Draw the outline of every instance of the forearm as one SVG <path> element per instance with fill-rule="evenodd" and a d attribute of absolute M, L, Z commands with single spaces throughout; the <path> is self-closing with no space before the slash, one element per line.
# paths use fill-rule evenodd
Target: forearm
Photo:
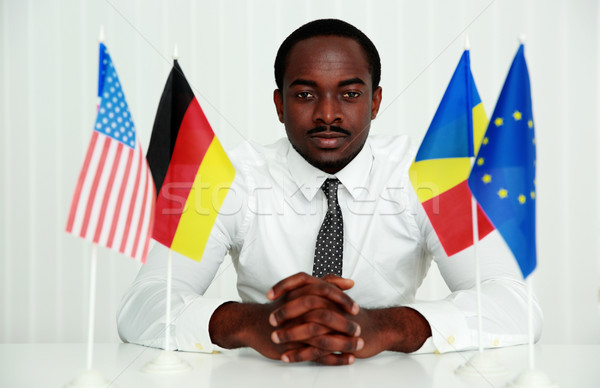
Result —
<path fill-rule="evenodd" d="M 119 335 L 123 341 L 152 347 L 165 348 L 166 292 L 164 283 L 157 283 L 137 284 L 128 291 L 124 297 L 117 318 Z M 226 301 L 221 299 L 207 298 L 201 297 L 192 292 L 176 289 L 173 293 L 170 318 L 171 330 L 167 348 L 189 351 L 213 352 L 213 348 L 208 333 L 208 322 L 213 311 Z"/>
<path fill-rule="evenodd" d="M 478 260 L 480 265 L 482 330 L 481 338 L 483 347 L 509 346 L 524 343 L 528 340 L 527 289 L 517 264 L 501 236 L 495 230 L 479 242 L 477 246 Z M 438 267 L 452 293 L 443 300 L 426 302 L 422 301 L 409 305 L 421 313 L 432 326 L 433 335 L 429 351 L 437 350 L 442 353 L 452 351 L 475 349 L 480 345 L 478 339 L 478 310 L 473 248 L 468 248 L 450 257 L 445 257 L 440 251 L 436 253 Z M 542 325 L 542 313 L 534 298 L 533 309 L 534 336 L 539 337 Z"/>
<path fill-rule="evenodd" d="M 511 346 L 526 343 L 528 339 L 527 292 L 523 284 L 510 279 L 485 281 L 481 286 L 482 326 L 481 340 L 484 348 L 492 347 Z M 442 301 L 418 302 L 410 306 L 419 311 L 430 323 L 434 332 L 432 339 L 432 347 L 428 351 L 436 350 L 442 353 L 452 351 L 458 351 L 474 349 L 478 347 L 478 320 L 477 297 L 475 290 L 461 290 L 453 293 Z M 540 337 L 543 319 L 541 310 L 534 298 L 533 303 L 533 324 L 535 339 Z"/>
<path fill-rule="evenodd" d="M 206 298 L 201 296 L 219 265 L 206 260 L 201 263 L 191 260 L 172 251 L 173 274 L 170 319 L 171 330 L 167 348 L 180 350 L 212 352 L 213 348 L 208 331 L 208 322 L 214 310 L 227 300 L 216 298 Z M 154 347 L 165 347 L 167 269 L 166 264 L 169 251 L 164 245 L 156 244 L 149 254 L 148 261 L 140 270 L 136 279 L 123 296 L 117 317 L 119 334 L 123 341 Z"/>
<path fill-rule="evenodd" d="M 407 307 L 390 307 L 392 308 L 372 309 L 363 309 L 364 313 L 364 317 L 359 313 L 359 323 L 362 329 L 362 336 L 365 341 L 365 347 L 363 352 L 357 352 L 358 357 L 367 357 L 385 350 L 409 353 L 418 350 L 431 335 L 431 328 L 428 322 L 419 312 Z"/>
<path fill-rule="evenodd" d="M 125 342 L 140 344 L 145 346 L 162 347 L 165 345 L 164 336 L 165 307 L 164 309 L 165 297 L 164 287 L 155 286 L 156 283 L 152 283 L 144 284 L 136 283 L 127 290 L 121 302 L 117 316 L 117 326 L 120 338 Z M 179 305 L 174 307 L 179 310 Z"/>
<path fill-rule="evenodd" d="M 228 349 L 238 348 L 252 345 L 249 337 L 249 333 L 262 331 L 261 329 L 268 328 L 268 313 L 266 305 L 247 303 L 228 302 L 222 305 L 214 311 L 209 322 L 209 332 L 212 342 L 221 347 Z"/>

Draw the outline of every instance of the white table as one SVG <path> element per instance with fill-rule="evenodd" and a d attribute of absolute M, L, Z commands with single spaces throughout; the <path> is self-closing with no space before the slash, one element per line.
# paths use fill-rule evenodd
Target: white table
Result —
<path fill-rule="evenodd" d="M 357 360 L 353 366 L 329 367 L 306 363 L 291 365 L 266 359 L 250 349 L 224 352 L 219 354 L 176 353 L 183 359 L 189 362 L 194 368 L 189 372 L 170 375 L 155 375 L 143 373 L 140 369 L 159 354 L 159 350 L 128 344 L 96 344 L 94 354 L 94 368 L 120 388 L 151 387 L 203 387 L 207 388 L 224 387 L 405 387 L 413 388 L 428 387 L 502 387 L 528 366 L 527 346 L 490 350 L 491 354 L 509 370 L 508 374 L 500 378 L 462 377 L 455 374 L 455 369 L 469 359 L 473 352 L 452 353 L 440 355 L 409 355 L 387 352 L 366 360 Z M 86 344 L 0 344 L 0 387 L 20 388 L 25 387 L 61 387 L 78 376 L 85 368 Z M 600 345 L 535 345 L 537 367 L 562 387 L 600 387 Z"/>

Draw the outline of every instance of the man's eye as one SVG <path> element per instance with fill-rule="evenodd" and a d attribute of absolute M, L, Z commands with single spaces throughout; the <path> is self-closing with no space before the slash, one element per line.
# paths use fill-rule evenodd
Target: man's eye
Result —
<path fill-rule="evenodd" d="M 296 96 L 302 99 L 306 99 L 311 98 L 313 97 L 312 93 L 308 92 L 300 92 L 299 94 L 298 92 Z"/>
<path fill-rule="evenodd" d="M 352 99 L 357 98 L 362 94 L 360 92 L 350 91 L 343 94 L 344 98 L 348 98 Z"/>

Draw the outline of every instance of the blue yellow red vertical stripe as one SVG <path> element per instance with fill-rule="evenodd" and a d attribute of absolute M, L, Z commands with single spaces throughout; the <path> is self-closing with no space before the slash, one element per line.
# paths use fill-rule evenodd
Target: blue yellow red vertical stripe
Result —
<path fill-rule="evenodd" d="M 465 50 L 460 60 L 413 162 L 409 170 L 410 180 L 447 255 L 451 256 L 473 244 L 471 194 L 467 183 L 473 158 L 479 149 L 488 121 L 470 69 L 470 51 Z M 478 208 L 478 221 L 479 239 L 492 232 L 493 227 L 483 212 Z"/>

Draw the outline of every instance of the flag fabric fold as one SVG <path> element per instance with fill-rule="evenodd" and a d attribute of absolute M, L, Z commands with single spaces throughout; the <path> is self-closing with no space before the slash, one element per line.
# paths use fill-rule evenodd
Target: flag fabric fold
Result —
<path fill-rule="evenodd" d="M 450 81 L 432 121 L 409 170 L 410 179 L 418 197 L 447 255 L 450 256 L 465 249 L 473 244 L 473 235 L 471 193 L 467 184 L 473 158 L 478 151 L 487 123 L 487 118 L 470 69 L 470 51 L 465 50 Z M 492 231 L 493 227 L 479 206 L 477 210 L 479 238 L 483 238 Z"/>
<path fill-rule="evenodd" d="M 176 59 L 161 97 L 154 124 L 147 156 L 158 194 L 152 236 L 157 241 L 177 252 L 197 261 L 201 260 L 207 242 L 214 223 L 235 176 L 235 170 L 213 131 L 179 65 Z"/>
<path fill-rule="evenodd" d="M 143 153 L 115 67 L 105 45 L 100 43 L 98 95 L 99 101 L 97 116 L 92 135 L 72 200 L 66 227 L 66 231 L 93 242 L 114 249 L 143 263 L 147 257 L 153 218 L 155 194 L 151 174 Z"/>
<path fill-rule="evenodd" d="M 536 152 L 529 75 L 524 54 L 524 46 L 520 45 L 511 66 L 498 100 L 468 182 L 474 196 L 495 227 L 503 237 L 518 263 L 524 278 L 530 274 L 536 266 L 535 211 L 536 193 L 535 186 Z"/>

